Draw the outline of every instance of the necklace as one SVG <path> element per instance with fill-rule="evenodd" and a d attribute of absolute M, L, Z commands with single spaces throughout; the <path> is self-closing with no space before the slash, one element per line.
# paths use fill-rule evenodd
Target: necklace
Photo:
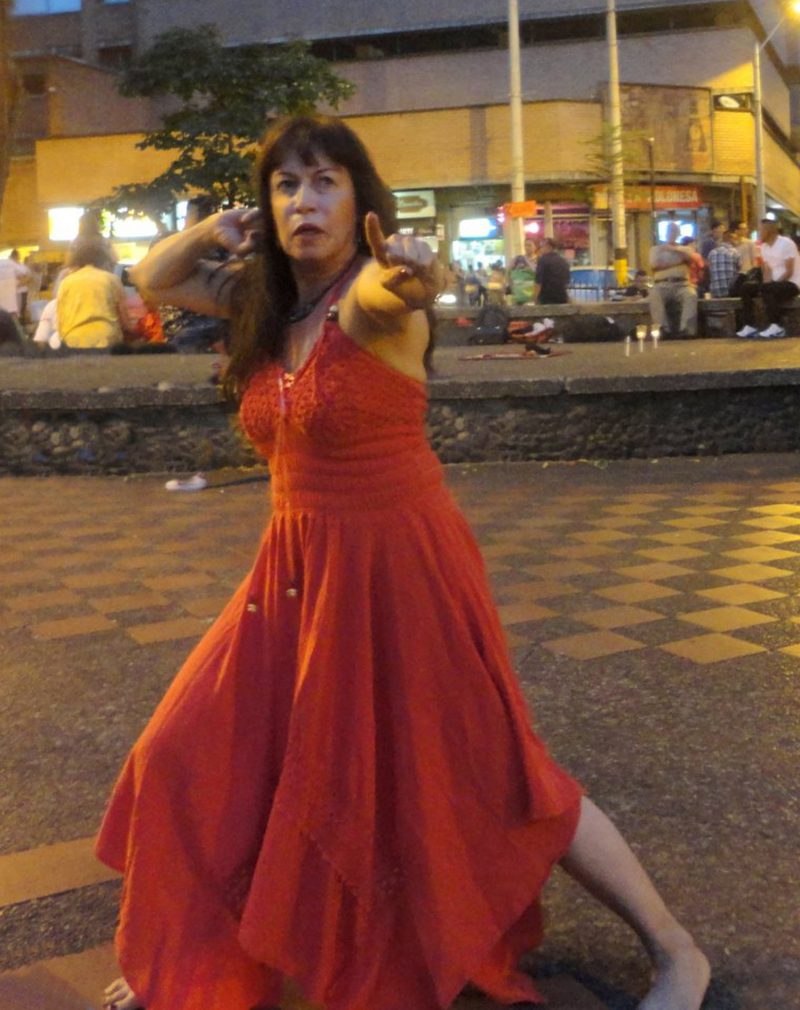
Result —
<path fill-rule="evenodd" d="M 299 303 L 289 312 L 287 318 L 289 323 L 293 324 L 301 321 L 308 317 L 320 303 L 325 296 L 350 270 L 358 257 L 359 253 L 357 250 L 347 263 L 334 277 L 327 286 L 312 299 L 308 301 Z"/>

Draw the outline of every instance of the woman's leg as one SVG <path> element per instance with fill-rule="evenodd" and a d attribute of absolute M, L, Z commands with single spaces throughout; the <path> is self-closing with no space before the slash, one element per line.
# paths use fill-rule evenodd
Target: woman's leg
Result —
<path fill-rule="evenodd" d="M 638 1010 L 698 1010 L 708 985 L 710 972 L 707 960 L 688 933 L 671 914 L 635 855 L 611 821 L 594 803 L 584 797 L 576 836 L 560 865 L 578 882 L 635 930 L 642 941 L 654 967 L 653 986 Z"/>

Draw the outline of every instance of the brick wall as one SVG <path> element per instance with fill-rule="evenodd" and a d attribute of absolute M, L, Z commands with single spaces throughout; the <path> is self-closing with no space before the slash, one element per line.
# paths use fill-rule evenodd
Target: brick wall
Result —
<path fill-rule="evenodd" d="M 507 106 L 490 106 L 482 108 L 428 111 L 394 115 L 354 117 L 348 120 L 373 153 L 388 184 L 396 188 L 421 186 L 449 186 L 507 182 L 510 176 L 509 116 Z M 557 178 L 569 173 L 579 173 L 585 166 L 585 138 L 599 134 L 601 129 L 601 109 L 596 103 L 554 102 L 525 105 L 523 111 L 526 178 Z"/>
<path fill-rule="evenodd" d="M 9 246 L 26 244 L 47 235 L 48 225 L 46 211 L 38 203 L 36 181 L 36 163 L 34 157 L 20 157 L 12 160 L 0 215 L 0 244 Z"/>
<path fill-rule="evenodd" d="M 168 152 L 140 151 L 134 146 L 140 138 L 139 134 L 112 135 L 44 140 L 37 143 L 37 176 L 39 201 L 45 205 L 82 205 L 107 194 L 117 185 L 124 182 L 145 181 L 153 178 L 167 167 L 173 156 Z"/>
<path fill-rule="evenodd" d="M 56 90 L 51 94 L 49 136 L 84 136 L 93 134 L 144 131 L 155 127 L 158 122 L 152 103 L 144 99 L 123 98 L 117 91 L 117 75 L 76 61 L 54 60 L 49 63 L 48 82 Z"/>
<path fill-rule="evenodd" d="M 755 171 L 755 144 L 754 121 L 752 114 L 737 112 L 717 112 L 713 118 L 714 161 L 717 174 L 738 176 L 742 175 L 753 176 Z"/>

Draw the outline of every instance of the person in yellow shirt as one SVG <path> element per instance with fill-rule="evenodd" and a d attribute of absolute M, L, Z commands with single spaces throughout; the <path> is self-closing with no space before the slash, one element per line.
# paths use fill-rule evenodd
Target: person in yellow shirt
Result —
<path fill-rule="evenodd" d="M 101 240 L 87 239 L 76 244 L 71 251 L 68 261 L 69 272 L 59 286 L 57 298 L 58 331 L 62 341 L 68 348 L 83 350 L 106 349 L 123 342 L 125 333 L 134 329 L 128 313 L 124 289 L 119 278 L 103 267 L 107 265 L 107 252 Z"/>

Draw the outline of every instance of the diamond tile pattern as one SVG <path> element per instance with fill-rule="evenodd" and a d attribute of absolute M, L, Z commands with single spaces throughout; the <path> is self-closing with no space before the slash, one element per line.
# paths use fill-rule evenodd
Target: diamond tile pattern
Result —
<path fill-rule="evenodd" d="M 735 661 L 764 652 L 775 652 L 785 664 L 800 659 L 800 523 L 800 480 L 768 486 L 749 476 L 725 483 L 697 480 L 669 484 L 592 472 L 559 478 L 555 489 L 532 468 L 527 482 L 516 477 L 491 491 L 453 469 L 452 485 L 480 541 L 510 649 L 517 655 L 537 650 L 571 663 L 646 661 L 648 651 L 690 668 Z M 45 483 L 22 479 L 0 481 L 0 505 L 8 516 L 26 515 L 26 522 L 0 527 L 0 632 L 38 642 L 116 636 L 132 649 L 155 650 L 169 642 L 190 643 L 202 635 L 246 573 L 269 507 L 265 484 L 259 481 L 182 498 L 165 494 L 160 478 L 95 482 L 76 477 Z M 93 502 L 92 518 L 65 527 L 58 517 L 86 514 L 86 498 Z M 218 536 L 225 536 L 225 559 L 220 563 L 214 546 Z"/>

